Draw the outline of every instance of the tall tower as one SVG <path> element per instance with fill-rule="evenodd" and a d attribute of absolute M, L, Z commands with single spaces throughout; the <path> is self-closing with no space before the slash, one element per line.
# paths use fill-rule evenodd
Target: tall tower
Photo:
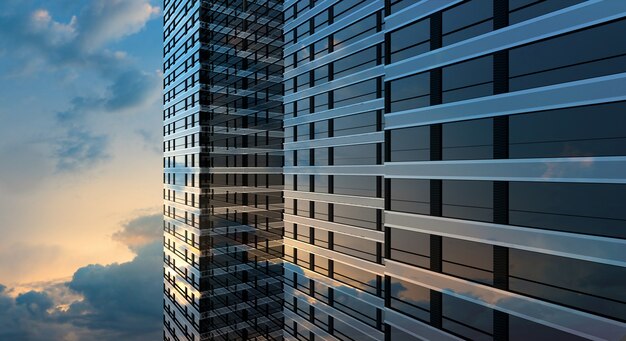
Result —
<path fill-rule="evenodd" d="M 267 340 L 282 339 L 282 191 L 283 183 L 281 171 L 283 162 L 282 143 L 282 1 L 251 1 L 165 0 L 164 5 L 164 182 L 165 279 L 164 286 L 164 339 L 169 340 Z"/>
<path fill-rule="evenodd" d="M 622 339 L 626 333 L 626 216 L 624 206 L 626 199 L 626 90 L 626 1 L 549 0 L 545 1 L 505 0 L 358 0 L 324 1 L 285 1 L 285 255 L 285 333 L 289 338 L 341 340 L 543 340 Z"/>
<path fill-rule="evenodd" d="M 626 2 L 610 0 L 289 0 L 175 1 L 165 1 L 164 128 L 165 340 L 460 340 L 621 340 L 626 334 L 626 179 L 626 39 Z"/>

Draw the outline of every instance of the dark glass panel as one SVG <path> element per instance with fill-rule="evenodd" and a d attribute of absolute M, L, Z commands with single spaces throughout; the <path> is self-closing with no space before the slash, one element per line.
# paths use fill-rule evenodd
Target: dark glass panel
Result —
<path fill-rule="evenodd" d="M 547 0 L 549 1 L 541 0 L 509 0 L 509 24 L 511 25 L 530 19 L 574 5 L 584 2 L 586 0 Z"/>
<path fill-rule="evenodd" d="M 493 221 L 493 183 L 489 181 L 472 181 L 450 180 L 444 180 L 442 183 L 442 208 L 444 217 L 483 221 L 489 222 Z"/>
<path fill-rule="evenodd" d="M 442 79 L 443 103 L 447 103 L 491 95 L 493 94 L 493 56 L 486 56 L 480 58 L 474 59 L 442 68 Z"/>
<path fill-rule="evenodd" d="M 351 44 L 355 42 L 371 35 L 376 32 L 377 22 L 376 15 L 371 15 L 353 24 L 334 33 L 333 37 L 333 41 L 335 49 L 336 50 Z"/>
<path fill-rule="evenodd" d="M 390 249 L 391 253 L 390 258 L 401 262 L 425 268 L 430 268 L 430 236 L 431 235 L 397 228 L 391 228 L 390 235 Z"/>
<path fill-rule="evenodd" d="M 376 144 L 363 144 L 365 145 L 342 146 L 334 147 L 334 165 L 375 165 L 377 161 L 376 152 Z"/>
<path fill-rule="evenodd" d="M 391 302 L 390 307 L 395 310 L 422 321 L 429 322 L 430 318 L 430 298 L 431 290 L 406 281 L 391 277 L 391 289 L 390 287 Z"/>
<path fill-rule="evenodd" d="M 422 339 L 407 333 L 402 330 L 390 325 L 388 328 L 389 332 L 391 336 L 391 340 L 413 341 L 420 341 L 424 339 Z M 406 2 L 411 2 L 409 1 L 403 1 Z"/>
<path fill-rule="evenodd" d="M 588 339 L 584 338 L 556 329 L 537 323 L 517 317 L 513 315 L 508 315 L 509 323 L 509 341 L 525 341 L 529 340 L 540 341 L 568 340 L 569 341 L 583 341 Z"/>
<path fill-rule="evenodd" d="M 626 185 L 622 184 L 561 183 L 533 182 L 511 182 L 509 186 L 510 202 L 510 211 L 509 216 L 510 224 L 571 232 L 622 238 L 626 238 L 626 212 L 623 208 L 626 201 Z M 551 176 L 549 166 L 546 170 L 546 177 Z"/>
<path fill-rule="evenodd" d="M 489 32 L 493 30 L 493 0 L 469 0 L 451 8 L 443 11 L 442 16 L 442 23 L 443 45 L 445 46 Z"/>
<path fill-rule="evenodd" d="M 349 315 L 373 327 L 376 327 L 376 317 L 377 311 L 376 307 L 354 298 L 339 291 L 334 291 L 334 302 L 333 306 L 337 309 L 344 312 Z"/>
<path fill-rule="evenodd" d="M 377 82 L 375 78 L 370 80 L 354 84 L 334 90 L 333 91 L 335 108 L 338 107 L 345 106 L 362 102 L 372 100 L 377 98 Z"/>
<path fill-rule="evenodd" d="M 430 104 L 430 73 L 427 72 L 391 81 L 390 86 L 390 111 L 393 112 L 429 106 Z"/>
<path fill-rule="evenodd" d="M 390 146 L 391 152 L 390 159 L 392 162 L 405 161 L 426 161 L 430 160 L 430 126 L 419 126 L 421 127 L 416 127 L 393 130 L 390 133 Z"/>
<path fill-rule="evenodd" d="M 612 103 L 561 109 L 509 116 L 509 136 L 510 146 L 509 153 L 511 158 L 556 157 L 578 157 L 626 155 L 626 115 L 624 115 L 626 108 L 626 102 Z"/>
<path fill-rule="evenodd" d="M 373 132 L 377 130 L 376 123 L 377 125 L 377 113 L 374 111 L 359 114 L 336 118 L 334 120 L 334 136 L 342 136 L 365 133 Z"/>
<path fill-rule="evenodd" d="M 335 232 L 333 242 L 333 250 L 359 258 L 374 262 L 377 260 L 376 251 L 376 242 L 353 236 L 337 233 Z"/>
<path fill-rule="evenodd" d="M 493 156 L 493 119 L 484 119 L 446 123 L 442 125 L 442 141 L 443 147 L 442 152 L 443 160 L 485 159 L 491 159 Z"/>
<path fill-rule="evenodd" d="M 377 57 L 376 47 L 372 47 L 348 56 L 338 60 L 334 62 L 334 79 L 340 78 L 344 76 L 368 69 L 376 65 L 376 61 Z"/>
<path fill-rule="evenodd" d="M 376 197 L 377 179 L 375 176 L 354 176 L 350 175 L 346 176 L 340 175 L 334 175 L 334 189 L 333 193 L 338 194 L 369 197 Z"/>
<path fill-rule="evenodd" d="M 567 82 L 618 73 L 626 71 L 626 41 L 621 37 L 626 30 L 626 19 L 613 22 L 520 47 L 511 49 L 509 54 L 510 62 L 510 90 L 513 91 Z M 607 41 L 613 42 L 607 45 Z"/>
<path fill-rule="evenodd" d="M 481 283 L 489 285 L 493 285 L 493 246 L 491 245 L 474 242 L 451 238 L 443 237 L 442 241 L 443 271 L 444 273 Z"/>
<path fill-rule="evenodd" d="M 493 310 L 488 308 L 447 294 L 443 294 L 443 329 L 472 340 L 492 340 L 493 328 Z"/>
<path fill-rule="evenodd" d="M 377 230 L 377 218 L 376 209 L 344 205 L 334 204 L 334 222 L 370 229 Z"/>
<path fill-rule="evenodd" d="M 619 320 L 626 321 L 626 268 L 561 257 L 514 249 L 510 249 L 509 259 L 510 257 L 509 271 L 510 275 L 509 286 L 512 291 L 550 301 Z"/>
<path fill-rule="evenodd" d="M 426 18 L 394 31 L 390 35 L 390 45 L 391 61 L 392 63 L 430 51 L 430 19 Z"/>
<path fill-rule="evenodd" d="M 402 179 L 390 179 L 391 185 L 390 193 L 391 205 L 391 210 L 395 211 L 422 214 L 430 214 L 430 180 Z"/>

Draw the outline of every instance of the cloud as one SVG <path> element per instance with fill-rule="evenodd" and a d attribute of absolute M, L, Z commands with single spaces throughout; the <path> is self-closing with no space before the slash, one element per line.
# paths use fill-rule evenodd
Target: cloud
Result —
<path fill-rule="evenodd" d="M 57 170 L 62 171 L 71 171 L 91 166 L 100 161 L 108 159 L 110 157 L 106 151 L 109 140 L 106 135 L 97 135 L 82 128 L 74 128 L 69 130 L 66 137 L 57 141 L 56 156 L 58 160 L 57 166 Z"/>
<path fill-rule="evenodd" d="M 112 41 L 116 41 L 127 36 L 134 34 L 143 29 L 148 21 L 160 14 L 160 7 L 152 6 L 148 1 L 142 0 L 96 0 L 90 2 L 89 6 L 85 8 L 81 14 L 81 19 L 79 26 L 81 31 L 80 44 L 87 50 L 92 50 L 100 47 Z"/>
<path fill-rule="evenodd" d="M 151 5 L 150 0 L 95 0 L 82 2 L 82 8 L 66 20 L 55 17 L 53 8 L 32 8 L 30 2 L 6 1 L 0 3 L 0 46 L 12 46 L 3 51 L 7 57 L 0 67 L 4 68 L 4 77 L 14 77 L 42 79 L 45 74 L 59 79 L 76 93 L 76 87 L 88 83 L 81 91 L 88 93 L 73 96 L 64 110 L 56 110 L 55 116 L 58 126 L 52 133 L 51 152 L 57 171 L 74 171 L 86 169 L 109 157 L 107 150 L 110 144 L 108 133 L 97 133 L 98 115 L 113 113 L 135 113 L 144 105 L 157 103 L 160 98 L 161 77 L 159 73 L 141 71 L 144 66 L 124 51 L 115 50 L 112 44 L 141 31 L 149 21 L 160 16 L 161 8 Z"/>
<path fill-rule="evenodd" d="M 124 339 L 130 339 L 131 336 L 147 334 L 160 329 L 162 318 L 162 245 L 159 241 L 140 248 L 137 252 L 137 256 L 132 261 L 120 264 L 100 265 L 91 265 L 78 269 L 67 286 L 73 291 L 83 295 L 84 300 L 73 303 L 66 314 L 74 324 L 96 330 L 108 330 Z"/>
<path fill-rule="evenodd" d="M 65 23 L 56 20 L 48 9 L 42 8 L 31 10 L 26 3 L 17 5 L 11 2 L 3 2 L 0 6 L 0 17 L 3 23 L 0 32 L 0 41 L 7 46 L 12 46 L 11 52 L 24 57 L 21 61 L 28 71 L 59 69 L 69 66 L 90 66 L 105 72 L 111 68 L 116 70 L 116 66 L 126 59 L 126 53 L 122 51 L 112 51 L 106 48 L 108 44 L 137 33 L 141 31 L 149 20 L 156 18 L 160 15 L 160 7 L 152 6 L 148 0 L 96 0 L 87 2 L 84 8 Z"/>
<path fill-rule="evenodd" d="M 143 246 L 162 240 L 162 214 L 154 214 L 136 218 L 124 224 L 123 229 L 113 234 L 112 238 L 126 245 L 133 251 L 137 251 Z"/>
<path fill-rule="evenodd" d="M 90 339 L 105 340 L 156 340 L 162 338 L 162 244 L 156 236 L 161 231 L 160 224 L 153 224 L 156 220 L 157 215 L 148 215 L 129 221 L 117 235 L 119 239 L 132 240 L 129 244 L 136 253 L 135 258 L 128 262 L 104 265 L 100 264 L 92 264 L 79 268 L 68 282 L 35 283 L 32 290 L 17 292 L 0 284 L 0 340 L 86 340 Z M 139 245 L 134 238 L 127 239 L 131 236 L 144 235 Z"/>
<path fill-rule="evenodd" d="M 108 97 L 105 103 L 105 109 L 114 111 L 136 106 L 143 103 L 155 94 L 161 92 L 160 81 L 156 74 L 150 74 L 134 70 L 129 70 L 119 75 L 108 88 Z"/>

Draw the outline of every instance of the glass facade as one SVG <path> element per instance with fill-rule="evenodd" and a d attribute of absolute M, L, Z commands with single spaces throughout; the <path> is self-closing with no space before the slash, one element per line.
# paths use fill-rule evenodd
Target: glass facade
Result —
<path fill-rule="evenodd" d="M 626 82 L 624 29 L 626 2 L 607 0 L 367 0 L 191 1 L 165 2 L 165 207 L 165 337 L 170 340 L 282 339 L 291 340 L 619 340 L 626 336 L 626 242 L 624 204 L 626 200 Z"/>
<path fill-rule="evenodd" d="M 283 178 L 281 172 L 283 163 L 282 98 L 282 1 L 231 1 L 165 0 L 164 59 L 164 168 L 165 292 L 164 340 L 232 340 L 243 339 L 282 340 L 282 242 Z"/>

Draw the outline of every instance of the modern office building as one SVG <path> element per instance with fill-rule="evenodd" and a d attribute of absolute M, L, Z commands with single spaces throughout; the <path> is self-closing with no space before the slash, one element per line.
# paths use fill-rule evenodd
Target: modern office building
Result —
<path fill-rule="evenodd" d="M 282 5 L 280 1 L 223 1 L 173 0 L 164 2 L 164 152 L 164 227 L 165 233 L 164 340 L 282 340 L 282 189 L 283 184 L 282 173 Z"/>
<path fill-rule="evenodd" d="M 377 0 L 191 1 L 165 2 L 165 245 L 165 338 L 172 340 L 212 339 L 363 340 L 623 340 L 626 331 L 626 1 L 608 0 Z M 185 150 L 181 137 L 199 135 Z M 186 153 L 202 163 L 181 165 Z M 186 194 L 200 202 L 183 206 Z"/>

